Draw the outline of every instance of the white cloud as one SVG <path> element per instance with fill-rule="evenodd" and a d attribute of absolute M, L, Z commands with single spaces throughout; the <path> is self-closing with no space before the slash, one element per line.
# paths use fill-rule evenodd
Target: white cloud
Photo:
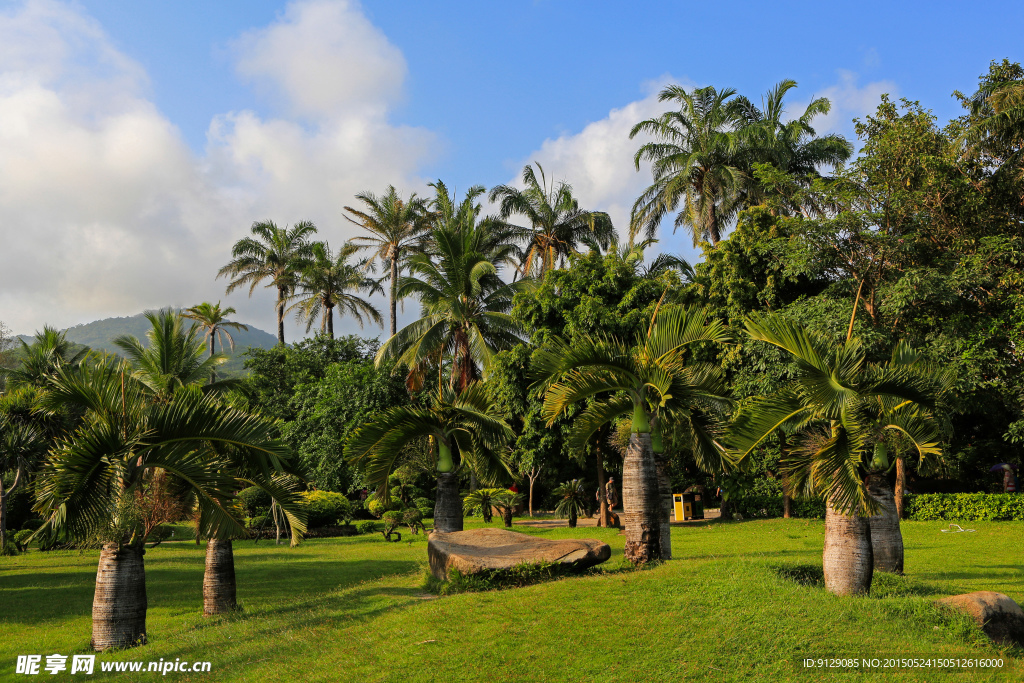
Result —
<path fill-rule="evenodd" d="M 319 119 L 336 117 L 353 108 L 378 114 L 399 96 L 406 69 L 404 57 L 362 13 L 358 2 L 322 0 L 290 4 L 282 18 L 270 26 L 247 33 L 236 42 L 238 73 L 263 87 L 272 95 L 281 95 L 294 113 Z"/>
<path fill-rule="evenodd" d="M 350 3 L 317 1 L 291 4 L 279 21 L 238 41 L 239 70 L 280 87 L 286 109 L 306 116 L 304 123 L 285 118 L 264 120 L 251 111 L 223 113 L 211 122 L 206 153 L 194 155 L 174 125 L 147 98 L 147 75 L 139 65 L 115 49 L 101 27 L 77 7 L 46 0 L 31 0 L 0 14 L 0 306 L 0 318 L 18 332 L 29 332 L 47 322 L 62 327 L 109 315 L 125 315 L 161 305 L 185 305 L 222 298 L 239 309 L 240 317 L 272 331 L 272 293 L 223 295 L 224 281 L 213 280 L 217 270 L 229 257 L 230 246 L 254 220 L 270 219 L 282 224 L 308 219 L 318 222 L 323 237 L 338 244 L 355 230 L 341 219 L 341 209 L 359 190 L 381 190 L 385 184 L 421 183 L 414 173 L 436 146 L 433 134 L 421 129 L 391 126 L 386 106 L 400 93 L 405 66 L 401 55 Z M 331 89 L 332 78 L 344 73 L 363 73 Z"/>
<path fill-rule="evenodd" d="M 853 119 L 873 113 L 879 104 L 882 94 L 898 95 L 898 88 L 894 82 L 886 80 L 871 82 L 859 87 L 857 73 L 845 70 L 838 70 L 839 82 L 819 92 L 814 93 L 814 97 L 825 97 L 830 100 L 832 107 L 829 113 L 814 120 L 814 128 L 819 135 L 829 133 L 840 133 L 855 142 Z M 802 112 L 810 100 L 793 105 L 792 112 Z"/>

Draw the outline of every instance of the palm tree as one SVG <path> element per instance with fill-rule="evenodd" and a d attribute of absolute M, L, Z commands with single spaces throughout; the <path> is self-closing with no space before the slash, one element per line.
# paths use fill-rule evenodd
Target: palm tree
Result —
<path fill-rule="evenodd" d="M 61 367 L 55 373 L 41 402 L 44 409 L 72 408 L 86 411 L 86 420 L 51 453 L 37 480 L 37 511 L 49 517 L 44 528 L 73 539 L 102 541 L 93 607 L 92 647 L 97 650 L 138 645 L 146 641 L 146 599 L 143 545 L 152 529 L 142 524 L 138 509 L 154 471 L 162 470 L 181 491 L 191 491 L 201 502 L 200 528 L 205 534 L 218 537 L 244 531 L 231 502 L 237 483 L 230 470 L 230 462 L 217 453 L 216 444 L 243 449 L 259 462 L 253 466 L 262 471 L 280 471 L 290 454 L 287 446 L 276 437 L 276 428 L 272 423 L 229 407 L 211 395 L 204 395 L 195 388 L 178 389 L 170 401 L 154 401 L 150 390 L 122 366 L 103 361 L 91 366 Z"/>
<path fill-rule="evenodd" d="M 537 172 L 529 165 L 523 168 L 522 181 L 526 188 L 522 190 L 502 184 L 492 189 L 489 196 L 491 202 L 500 201 L 500 215 L 503 220 L 520 214 L 529 221 L 529 226 L 517 228 L 517 233 L 527 240 L 520 271 L 523 276 L 534 275 L 539 278 L 547 271 L 562 266 L 569 255 L 577 252 L 578 247 L 585 243 L 605 249 L 618 238 L 607 213 L 582 210 L 573 194 L 571 186 L 564 182 L 548 183 L 540 162 L 536 162 Z"/>
<path fill-rule="evenodd" d="M 135 369 L 134 375 L 151 393 L 158 400 L 168 401 L 179 388 L 194 384 L 202 384 L 213 375 L 216 366 L 227 361 L 225 354 L 213 354 L 204 358 L 204 344 L 198 338 L 199 326 L 186 327 L 183 316 L 169 309 L 158 311 L 148 311 L 144 314 L 151 324 L 151 329 L 147 331 L 148 347 L 132 335 L 117 336 L 113 341 L 124 353 Z M 231 383 L 222 382 L 209 384 L 214 388 L 224 388 Z"/>
<path fill-rule="evenodd" d="M 986 84 L 969 99 L 971 114 L 977 120 L 960 136 L 960 141 L 966 143 L 969 148 L 979 148 L 984 142 L 994 143 L 1002 152 L 999 164 L 1001 169 L 1016 169 L 1018 181 L 1024 179 L 1024 109 L 1024 82 L 1017 80 Z"/>
<path fill-rule="evenodd" d="M 217 278 L 224 276 L 232 278 L 226 290 L 228 294 L 240 286 L 249 285 L 249 297 L 261 282 L 268 282 L 267 287 L 274 287 L 277 291 L 276 311 L 278 330 L 278 342 L 284 345 L 284 316 L 286 303 L 295 287 L 298 273 L 308 262 L 311 248 L 308 240 L 309 236 L 317 232 L 316 226 L 310 221 L 297 222 L 291 229 L 277 227 L 272 221 L 254 222 L 251 228 L 252 236 L 241 239 L 234 244 L 232 251 L 232 260 L 218 271 Z"/>
<path fill-rule="evenodd" d="M 878 535 L 883 570 L 902 571 L 902 539 L 891 536 L 900 534 L 891 492 L 881 475 L 890 467 L 885 437 L 896 433 L 918 453 L 920 467 L 927 469 L 941 454 L 938 438 L 943 430 L 943 396 L 952 385 L 951 375 L 924 364 L 908 346 L 899 343 L 887 364 L 867 364 L 861 342 L 851 335 L 842 346 L 833 345 L 825 338 L 777 315 L 752 317 L 745 323 L 748 336 L 790 352 L 797 364 L 797 376 L 791 384 L 775 394 L 752 401 L 740 410 L 730 430 L 729 445 L 741 462 L 770 435 L 782 429 L 801 433 L 803 439 L 788 453 L 783 469 L 794 491 L 805 496 L 822 495 L 826 501 L 826 533 L 823 560 L 826 588 L 840 595 L 868 593 L 875 564 L 872 538 Z"/>
<path fill-rule="evenodd" d="M 196 322 L 206 338 L 210 357 L 215 356 L 215 342 L 220 341 L 222 354 L 225 348 L 225 337 L 228 346 L 233 353 L 234 349 L 234 340 L 228 329 L 248 331 L 248 326 L 244 324 L 227 320 L 228 316 L 238 313 L 234 307 L 221 308 L 219 300 L 216 305 L 205 302 L 187 309 L 181 313 L 182 317 Z"/>
<path fill-rule="evenodd" d="M 317 242 L 312 245 L 310 261 L 299 273 L 297 289 L 291 309 L 296 310 L 297 318 L 306 321 L 306 332 L 310 330 L 316 319 L 320 319 L 321 332 L 334 339 L 333 313 L 336 306 L 342 315 L 348 313 L 362 326 L 366 317 L 379 325 L 383 324 L 379 310 L 353 292 L 367 291 L 371 294 L 383 291 L 378 282 L 365 276 L 366 260 L 350 264 L 347 259 L 359 249 L 356 245 L 347 244 L 334 256 L 326 243 Z"/>
<path fill-rule="evenodd" d="M 634 156 L 636 170 L 646 160 L 652 163 L 653 182 L 634 203 L 631 216 L 630 235 L 631 240 L 642 232 L 652 238 L 664 217 L 682 207 L 675 220 L 675 228 L 684 227 L 691 233 L 695 245 L 703 240 L 718 244 L 727 223 L 738 211 L 744 185 L 747 179 L 745 152 L 736 133 L 745 124 L 743 103 L 730 88 L 719 91 L 710 86 L 689 91 L 677 85 L 669 85 L 658 95 L 661 102 L 674 101 L 679 103 L 679 110 L 666 112 L 660 116 L 637 123 L 630 132 L 631 138 L 641 134 L 650 135 L 655 139 L 641 146 Z"/>
<path fill-rule="evenodd" d="M 47 448 L 46 440 L 34 424 L 23 423 L 0 412 L 0 475 L 15 472 L 10 486 L 6 486 L 0 476 L 0 553 L 7 547 L 7 504 L 9 497 L 20 485 L 24 483 Z"/>
<path fill-rule="evenodd" d="M 761 110 L 744 98 L 738 98 L 744 109 L 745 125 L 737 131 L 739 141 L 749 155 L 748 164 L 766 163 L 789 175 L 801 186 L 808 187 L 813 179 L 820 176 L 819 169 L 823 167 L 835 167 L 847 161 L 853 153 L 852 144 L 842 136 L 834 134 L 818 137 L 812 125 L 813 119 L 830 111 L 832 103 L 826 98 L 817 98 L 810 102 L 801 115 L 788 121 L 784 120 L 786 112 L 784 96 L 798 84 L 793 80 L 788 79 L 778 83 L 763 99 Z M 746 205 L 760 204 L 765 194 L 764 189 L 756 182 L 750 182 L 747 188 Z M 791 206 L 788 213 L 821 213 L 822 206 Z"/>
<path fill-rule="evenodd" d="M 402 279 L 398 294 L 402 298 L 416 294 L 420 301 L 423 317 L 398 331 L 380 349 L 376 358 L 378 365 L 390 357 L 414 371 L 431 362 L 443 363 L 444 358 L 451 358 L 452 381 L 462 390 L 480 376 L 477 365 L 486 373 L 492 359 L 497 352 L 511 347 L 520 341 L 518 327 L 509 314 L 514 294 L 522 288 L 522 283 L 508 284 L 500 278 L 498 268 L 488 256 L 502 258 L 494 242 L 490 222 L 476 222 L 476 211 L 463 209 L 442 210 L 431 229 L 429 251 L 414 254 L 408 259 L 411 275 Z M 448 197 L 446 187 L 438 183 L 439 194 Z M 455 207 L 449 196 L 448 206 Z M 472 205 L 471 196 L 466 199 Z"/>
<path fill-rule="evenodd" d="M 467 494 L 463 499 L 463 507 L 465 512 L 473 512 L 480 510 L 482 518 L 485 523 L 491 523 L 493 515 L 494 500 L 494 496 L 502 490 L 498 488 L 480 488 Z"/>
<path fill-rule="evenodd" d="M 49 326 L 44 326 L 43 331 L 36 333 L 34 342 L 30 345 L 23 340 L 19 340 L 22 347 L 22 359 L 18 368 L 0 368 L 0 376 L 6 379 L 8 385 L 12 388 L 23 386 L 44 387 L 49 376 L 58 368 L 65 365 L 76 365 L 82 362 L 89 353 L 88 346 L 75 351 L 66 337 L 66 333 L 60 332 Z"/>
<path fill-rule="evenodd" d="M 407 455 L 404 450 L 415 442 L 428 439 L 437 463 L 437 495 L 435 500 L 434 529 L 441 532 L 461 531 L 463 527 L 462 501 L 459 496 L 458 472 L 463 464 L 487 483 L 497 484 L 500 480 L 512 477 L 509 465 L 502 456 L 503 446 L 513 438 L 513 432 L 490 400 L 485 387 L 480 383 L 473 383 L 457 394 L 451 387 L 441 386 L 436 393 L 431 393 L 429 406 L 404 406 L 392 408 L 357 430 L 345 446 L 345 458 L 363 467 L 367 483 L 379 487 L 379 495 L 388 496 L 387 485 L 389 476 Z"/>
<path fill-rule="evenodd" d="M 499 511 L 502 517 L 503 523 L 505 528 L 511 528 L 512 524 L 513 514 L 516 507 L 522 504 L 524 497 L 521 493 L 516 492 L 509 489 L 499 489 L 493 496 L 493 504 Z"/>
<path fill-rule="evenodd" d="M 361 227 L 369 234 L 355 237 L 350 240 L 361 249 L 372 249 L 375 256 L 389 271 L 390 336 L 395 336 L 397 329 L 397 308 L 399 279 L 408 255 L 417 249 L 428 225 L 428 214 L 425 202 L 413 193 L 407 201 L 403 200 L 393 186 L 389 186 L 382 197 L 366 191 L 355 196 L 365 205 L 365 211 L 346 206 L 343 209 L 353 217 L 345 216 L 347 220 Z"/>
<path fill-rule="evenodd" d="M 587 514 L 587 498 L 584 488 L 584 482 L 580 479 L 574 479 L 563 483 L 554 489 L 553 494 L 558 500 L 555 511 L 560 517 L 568 518 L 569 528 L 576 528 L 578 517 Z"/>
<path fill-rule="evenodd" d="M 703 308 L 672 308 L 655 312 L 647 333 L 638 335 L 634 346 L 614 338 L 582 337 L 573 344 L 556 337 L 535 354 L 534 363 L 540 386 L 545 392 L 541 414 L 551 424 L 573 404 L 589 399 L 589 404 L 577 418 L 570 436 L 570 447 L 582 449 L 597 430 L 613 420 L 632 414 L 631 432 L 623 466 L 623 502 L 626 531 L 625 555 L 633 564 L 671 558 L 669 527 L 671 495 L 664 473 L 659 471 L 656 453 L 662 452 L 662 434 L 668 423 L 686 426 L 696 463 L 707 472 L 719 471 L 727 465 L 726 454 L 716 440 L 719 423 L 718 415 L 729 405 L 722 369 L 707 363 L 686 363 L 684 349 L 698 342 L 727 342 L 732 340 L 724 325 Z"/>

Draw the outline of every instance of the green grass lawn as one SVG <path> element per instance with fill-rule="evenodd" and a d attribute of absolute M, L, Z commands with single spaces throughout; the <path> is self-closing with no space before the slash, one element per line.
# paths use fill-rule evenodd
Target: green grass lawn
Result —
<path fill-rule="evenodd" d="M 229 618 L 202 618 L 203 549 L 190 542 L 166 543 L 146 553 L 150 644 L 134 650 L 100 655 L 97 660 L 210 660 L 211 674 L 168 673 L 167 679 L 205 681 L 418 681 L 919 680 L 1022 680 L 1024 664 L 1020 650 L 1002 651 L 1012 669 L 994 673 L 929 671 L 878 673 L 802 672 L 793 660 L 816 655 L 990 657 L 1001 653 L 964 619 L 932 607 L 935 597 L 979 590 L 999 590 L 1024 605 L 1023 522 L 976 522 L 976 533 L 940 534 L 941 522 L 904 523 L 908 578 L 877 577 L 871 598 L 839 598 L 826 592 L 819 581 L 823 522 L 803 520 L 767 520 L 672 529 L 675 560 L 645 571 L 621 571 L 623 536 L 605 528 L 530 530 L 544 537 L 598 537 L 614 549 L 606 572 L 515 589 L 437 598 L 423 592 L 427 540 L 419 535 L 392 545 L 379 536 L 310 540 L 296 548 L 237 541 L 235 555 L 242 612 Z M 36 680 L 13 674 L 17 654 L 87 653 L 92 593 L 98 551 L 32 553 L 0 560 L 0 680 Z M 120 681 L 164 679 L 157 673 L 110 673 L 105 677 Z M 71 680 L 102 679 L 97 675 L 66 677 Z M 44 672 L 38 680 L 61 680 Z"/>

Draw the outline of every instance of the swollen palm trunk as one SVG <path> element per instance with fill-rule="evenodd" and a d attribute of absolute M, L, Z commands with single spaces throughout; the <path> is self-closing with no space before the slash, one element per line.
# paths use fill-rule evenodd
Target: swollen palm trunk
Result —
<path fill-rule="evenodd" d="M 662 514 L 657 466 L 654 457 L 649 433 L 632 433 L 623 463 L 623 481 L 622 492 L 625 528 L 625 556 L 634 566 L 661 559 Z"/>
<path fill-rule="evenodd" d="M 448 472 L 439 474 L 437 480 L 437 493 L 434 518 L 434 530 L 441 532 L 463 531 L 463 518 L 462 501 L 459 495 L 459 487 L 458 478 L 455 473 Z"/>
<path fill-rule="evenodd" d="M 899 517 L 897 513 L 893 490 L 884 476 L 872 475 L 867 478 L 867 487 L 870 494 L 881 507 L 881 512 L 869 518 L 874 570 L 902 574 L 904 565 L 904 549 Z"/>
<path fill-rule="evenodd" d="M 112 647 L 124 648 L 146 643 L 146 622 L 147 602 L 143 556 L 144 548 L 135 546 L 120 546 L 112 543 L 103 545 L 100 556 L 96 579 L 92 616 L 92 637 L 91 644 L 94 650 L 101 651 Z"/>
<path fill-rule="evenodd" d="M 823 569 L 826 588 L 831 592 L 838 595 L 866 595 L 870 589 L 873 572 L 873 560 L 870 529 L 868 518 L 841 514 L 828 505 L 826 511 L 826 525 L 823 558 Z"/>
<path fill-rule="evenodd" d="M 660 560 L 672 560 L 671 539 L 671 520 L 673 503 L 672 502 L 671 482 L 668 470 L 668 462 L 664 454 L 655 454 L 658 478 L 660 510 L 661 515 Z"/>
<path fill-rule="evenodd" d="M 236 595 L 236 582 L 233 558 L 233 548 L 231 539 L 223 540 L 209 539 L 207 543 L 205 571 L 203 585 L 204 615 L 211 615 L 228 613 L 237 608 Z"/>

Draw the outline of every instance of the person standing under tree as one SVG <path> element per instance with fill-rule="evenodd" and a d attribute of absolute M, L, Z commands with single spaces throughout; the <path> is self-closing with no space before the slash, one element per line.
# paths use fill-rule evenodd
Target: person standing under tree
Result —
<path fill-rule="evenodd" d="M 614 478 L 610 477 L 606 485 L 606 498 L 608 502 L 609 511 L 618 506 L 618 498 L 614 483 Z"/>

